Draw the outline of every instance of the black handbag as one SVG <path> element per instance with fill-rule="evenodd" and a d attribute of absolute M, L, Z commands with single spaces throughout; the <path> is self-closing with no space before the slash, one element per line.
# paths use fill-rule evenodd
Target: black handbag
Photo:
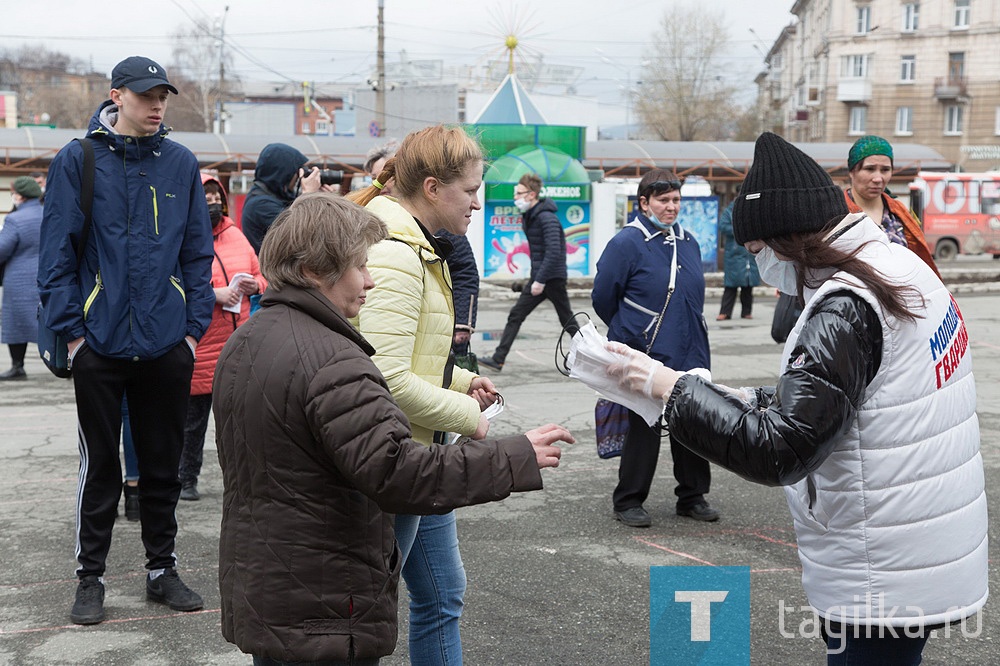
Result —
<path fill-rule="evenodd" d="M 780 343 L 784 343 L 795 324 L 802 311 L 797 296 L 780 293 L 778 301 L 776 305 L 772 322 L 771 335 L 775 342 Z"/>
<path fill-rule="evenodd" d="M 65 335 L 56 332 L 45 325 L 44 308 L 40 301 L 38 308 L 38 330 L 37 345 L 41 359 L 45 365 L 57 378 L 71 378 L 71 370 L 68 351 L 68 341 Z M 85 138 L 77 138 L 83 149 L 83 159 L 80 200 L 81 209 L 84 214 L 84 220 L 79 243 L 76 249 L 77 265 L 81 265 L 92 224 L 92 210 L 95 175 L 95 162 L 94 149 L 90 140 Z"/>
<path fill-rule="evenodd" d="M 595 406 L 595 432 L 598 456 L 603 459 L 613 458 L 621 455 L 630 429 L 628 408 L 618 403 L 600 397 Z M 646 353 L 649 353 L 657 337 L 675 288 L 677 269 L 677 250 L 675 241 L 675 246 L 671 264 L 668 288 L 664 304 L 656 322 L 653 332 L 646 345 Z"/>

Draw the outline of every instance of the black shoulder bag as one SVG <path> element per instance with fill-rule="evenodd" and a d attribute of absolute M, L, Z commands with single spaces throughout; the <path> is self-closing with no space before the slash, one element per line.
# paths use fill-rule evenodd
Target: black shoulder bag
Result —
<path fill-rule="evenodd" d="M 38 311 L 38 339 L 37 344 L 41 360 L 55 376 L 68 379 L 71 375 L 68 350 L 68 341 L 65 335 L 56 332 L 46 326 L 43 305 L 39 302 Z M 92 224 L 92 211 L 95 176 L 95 157 L 92 142 L 86 138 L 77 138 L 83 150 L 83 161 L 81 177 L 80 205 L 84 216 L 84 220 L 79 243 L 76 249 L 77 267 L 82 263 Z"/>

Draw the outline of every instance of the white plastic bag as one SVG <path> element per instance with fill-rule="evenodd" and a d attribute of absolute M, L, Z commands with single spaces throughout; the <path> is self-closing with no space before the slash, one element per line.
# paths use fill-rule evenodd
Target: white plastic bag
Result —
<path fill-rule="evenodd" d="M 662 413 L 664 405 L 661 401 L 638 395 L 621 387 L 617 379 L 607 374 L 607 367 L 613 362 L 620 361 L 623 357 L 606 349 L 607 338 L 599 333 L 592 321 L 581 327 L 572 339 L 566 363 L 570 371 L 569 376 L 582 382 L 607 399 L 619 403 L 641 416 L 648 425 L 653 426 Z"/>

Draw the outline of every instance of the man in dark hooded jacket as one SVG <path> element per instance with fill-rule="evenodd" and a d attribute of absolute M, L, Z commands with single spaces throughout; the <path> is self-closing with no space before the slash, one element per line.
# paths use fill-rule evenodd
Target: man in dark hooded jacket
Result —
<path fill-rule="evenodd" d="M 519 298 L 511 310 L 499 344 L 492 355 L 478 358 L 479 364 L 497 371 L 501 371 L 506 358 L 523 322 L 532 311 L 546 299 L 552 301 L 561 325 L 572 335 L 579 329 L 573 322 L 573 314 L 566 289 L 567 277 L 565 232 L 556 213 L 557 207 L 552 200 L 541 197 L 542 181 L 536 173 L 527 173 L 521 177 L 514 190 L 515 204 L 521 212 L 523 229 L 530 248 L 531 267 L 529 280 L 524 286 Z"/>
<path fill-rule="evenodd" d="M 242 211 L 241 222 L 243 232 L 258 255 L 264 237 L 276 217 L 291 204 L 299 192 L 308 193 L 331 188 L 321 185 L 319 169 L 314 169 L 306 176 L 303 171 L 309 159 L 298 150 L 286 144 L 273 143 L 266 145 L 259 155 L 255 170 L 254 183 L 247 197 Z"/>

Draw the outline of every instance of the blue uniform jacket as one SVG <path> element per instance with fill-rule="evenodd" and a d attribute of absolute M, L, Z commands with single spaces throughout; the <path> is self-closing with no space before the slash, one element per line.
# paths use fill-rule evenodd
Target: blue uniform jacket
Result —
<path fill-rule="evenodd" d="M 645 231 L 627 225 L 612 238 L 599 259 L 592 294 L 592 303 L 595 311 L 608 327 L 608 338 L 642 351 L 646 350 L 667 296 L 674 245 L 641 213 L 636 218 Z M 676 223 L 672 229 L 677 238 L 678 256 L 675 289 L 658 334 L 648 354 L 671 368 L 682 371 L 699 367 L 710 369 L 710 354 L 706 323 L 703 316 L 705 284 L 698 241 Z"/>
<path fill-rule="evenodd" d="M 199 340 L 210 323 L 215 299 L 211 283 L 213 252 L 211 225 L 196 158 L 188 149 L 166 138 L 167 130 L 163 125 L 156 135 L 136 138 L 112 133 L 109 120 L 117 108 L 108 99 L 91 118 L 88 135 L 94 142 L 96 172 L 92 227 L 81 265 L 77 265 L 76 248 L 83 224 L 80 196 L 83 151 L 77 141 L 70 142 L 53 158 L 48 175 L 42 227 L 38 282 L 47 327 L 72 339 L 83 337 L 94 351 L 110 358 L 155 359 L 181 342 L 187 334 Z"/>

